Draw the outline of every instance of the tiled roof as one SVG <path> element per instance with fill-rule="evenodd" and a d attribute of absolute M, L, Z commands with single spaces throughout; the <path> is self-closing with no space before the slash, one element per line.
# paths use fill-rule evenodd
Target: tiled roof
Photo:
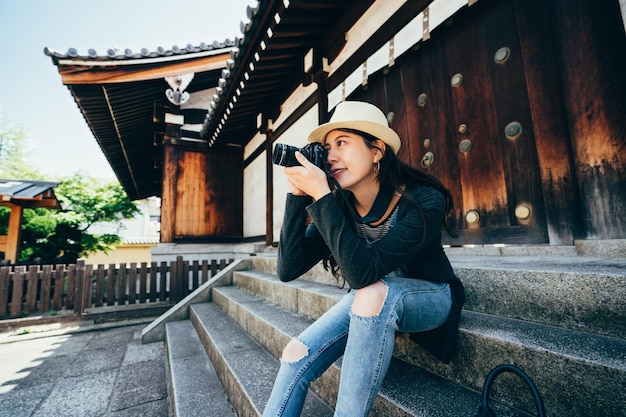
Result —
<path fill-rule="evenodd" d="M 221 50 L 235 46 L 236 40 L 227 39 L 222 42 L 216 40 L 209 44 L 203 42 L 198 45 L 193 45 L 181 46 L 175 45 L 168 49 L 160 46 L 152 51 L 146 48 L 141 48 L 139 52 L 128 48 L 123 50 L 116 48 L 108 48 L 105 54 L 100 54 L 94 49 L 89 49 L 86 54 L 82 54 L 75 48 L 70 48 L 64 53 L 55 50 L 47 47 L 44 48 L 44 53 L 54 59 L 81 59 L 97 61 L 108 61 L 113 60 L 117 61 L 124 60 L 133 60 L 151 58 L 177 56 L 209 51 Z"/>
<path fill-rule="evenodd" d="M 235 41 L 228 40 L 185 47 L 157 48 L 156 52 L 143 49 L 138 53 L 130 50 L 123 51 L 111 50 L 103 55 L 92 49 L 84 55 L 71 47 L 65 54 L 49 48 L 44 50 L 57 68 L 63 82 L 68 88 L 90 129 L 121 184 L 132 200 L 160 195 L 161 191 L 163 149 L 162 142 L 165 134 L 164 113 L 183 114 L 186 126 L 200 126 L 206 115 L 208 103 L 183 107 L 172 104 L 166 95 L 169 86 L 166 78 L 193 73 L 193 78 L 184 90 L 190 94 L 212 91 L 227 63 Z M 198 131 L 184 131 L 184 136 L 199 139 Z"/>
<path fill-rule="evenodd" d="M 3 203 L 10 203 L 26 207 L 37 207 L 60 208 L 59 203 L 54 193 L 53 188 L 58 186 L 59 182 L 34 181 L 26 180 L 4 179 L 0 179 L 0 206 Z"/>
<path fill-rule="evenodd" d="M 140 237 L 128 237 L 122 238 L 122 245 L 147 245 L 158 244 L 159 242 L 159 236 L 153 237 L 147 236 L 144 236 Z"/>

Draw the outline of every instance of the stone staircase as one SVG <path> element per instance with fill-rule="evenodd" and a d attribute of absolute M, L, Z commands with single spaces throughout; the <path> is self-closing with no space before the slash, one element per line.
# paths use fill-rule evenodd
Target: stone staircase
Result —
<path fill-rule="evenodd" d="M 475 256 L 450 250 L 449 255 L 456 272 L 465 285 L 467 300 L 462 314 L 457 353 L 448 365 L 441 364 L 402 334 L 397 335 L 394 358 L 370 416 L 473 416 L 478 406 L 485 377 L 495 366 L 504 363 L 520 366 L 533 380 L 543 397 L 547 416 L 626 416 L 626 258 L 608 258 L 555 255 L 547 256 Z M 168 360 L 170 396 L 174 416 L 260 416 L 270 393 L 279 364 L 278 359 L 284 346 L 346 293 L 320 265 L 292 283 L 281 283 L 275 275 L 276 258 L 259 256 L 236 262 L 145 329 L 143 341 L 165 340 Z M 502 375 L 492 391 L 497 416 L 517 417 L 534 415 L 534 404 L 526 386 L 514 376 Z M 341 361 L 337 361 L 311 388 L 302 416 L 331 416 L 338 386 Z"/>

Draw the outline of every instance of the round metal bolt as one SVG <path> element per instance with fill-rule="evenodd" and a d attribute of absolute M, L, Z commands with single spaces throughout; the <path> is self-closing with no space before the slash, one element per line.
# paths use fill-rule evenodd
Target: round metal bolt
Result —
<path fill-rule="evenodd" d="M 453 87 L 457 87 L 461 85 L 463 81 L 463 75 L 459 73 L 456 73 L 451 79 L 451 86 Z"/>
<path fill-rule="evenodd" d="M 470 140 L 466 139 L 459 143 L 459 151 L 463 153 L 467 153 L 471 150 L 472 144 Z"/>
<path fill-rule="evenodd" d="M 467 212 L 465 218 L 467 223 L 470 224 L 475 224 L 479 222 L 480 218 L 480 217 L 478 212 L 474 210 L 471 210 Z"/>
<path fill-rule="evenodd" d="M 428 98 L 426 93 L 421 93 L 418 97 L 417 102 L 420 107 L 424 107 L 427 103 Z"/>
<path fill-rule="evenodd" d="M 498 50 L 494 55 L 494 62 L 498 64 L 504 64 L 510 57 L 511 52 L 509 48 L 507 47 L 503 47 L 499 49 Z"/>
<path fill-rule="evenodd" d="M 516 139 L 521 135 L 522 131 L 522 124 L 516 121 L 513 121 L 508 124 L 505 128 L 504 132 L 506 137 L 511 140 L 515 140 Z"/>
<path fill-rule="evenodd" d="M 529 219 L 532 213 L 532 212 L 531 208 L 526 205 L 523 204 L 519 205 L 515 208 L 515 215 L 518 219 L 523 220 Z"/>

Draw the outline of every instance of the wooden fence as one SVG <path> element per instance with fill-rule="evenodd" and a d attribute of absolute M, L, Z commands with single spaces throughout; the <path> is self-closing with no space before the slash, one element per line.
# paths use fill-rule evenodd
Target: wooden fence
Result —
<path fill-rule="evenodd" d="M 115 265 L 92 265 L 80 260 L 77 264 L 65 265 L 52 265 L 8 266 L 0 267 L 0 318 L 13 318 L 51 312 L 72 311 L 76 314 L 84 314 L 86 308 L 109 306 L 122 306 L 144 304 L 155 302 L 175 304 L 231 263 L 233 259 L 194 261 L 190 263 L 179 256 L 176 261 L 167 262 L 135 263 Z"/>

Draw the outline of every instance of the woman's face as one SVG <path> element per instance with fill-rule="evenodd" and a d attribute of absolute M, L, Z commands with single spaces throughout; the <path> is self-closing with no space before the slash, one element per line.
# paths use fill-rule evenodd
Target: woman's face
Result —
<path fill-rule="evenodd" d="M 380 149 L 368 147 L 361 136 L 350 132 L 346 132 L 338 130 L 333 130 L 327 134 L 325 141 L 325 147 L 328 151 L 328 161 L 330 165 L 332 175 L 336 179 L 343 189 L 351 191 L 356 194 L 356 191 L 363 187 L 370 187 L 374 184 L 377 188 L 376 173 L 373 166 L 382 158 L 382 153 Z"/>

